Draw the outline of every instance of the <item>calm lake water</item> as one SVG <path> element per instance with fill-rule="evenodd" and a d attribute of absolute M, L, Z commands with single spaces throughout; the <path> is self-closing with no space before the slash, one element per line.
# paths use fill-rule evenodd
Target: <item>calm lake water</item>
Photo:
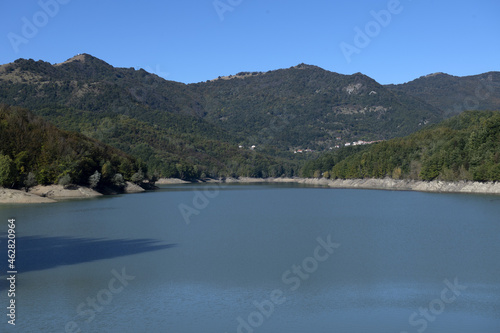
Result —
<path fill-rule="evenodd" d="M 223 187 L 202 185 L 172 185 L 155 192 L 58 203 L 50 205 L 0 206 L 2 246 L 6 254 L 7 218 L 17 218 L 16 327 L 7 324 L 6 258 L 0 264 L 1 283 L 2 332 L 219 332 L 375 333 L 430 332 L 500 333 L 500 196 L 310 188 L 294 185 L 227 185 Z"/>

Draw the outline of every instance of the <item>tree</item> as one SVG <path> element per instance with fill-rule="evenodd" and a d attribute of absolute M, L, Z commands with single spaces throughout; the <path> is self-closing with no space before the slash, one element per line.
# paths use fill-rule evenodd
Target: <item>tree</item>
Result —
<path fill-rule="evenodd" d="M 152 172 L 154 173 L 148 173 L 148 177 L 147 177 L 151 186 L 154 186 L 156 182 L 159 178 L 160 180 L 160 174 L 156 171 Z"/>
<path fill-rule="evenodd" d="M 36 178 L 33 172 L 29 172 L 25 180 L 24 179 L 25 191 L 28 192 L 30 188 L 37 185 L 37 183 Z"/>
<path fill-rule="evenodd" d="M 434 180 L 435 178 L 439 176 L 440 172 L 441 172 L 442 166 L 440 162 L 439 157 L 433 157 L 427 160 L 424 160 L 420 174 L 420 178 L 423 180 L 428 181 Z"/>
<path fill-rule="evenodd" d="M 132 176 L 134 169 L 133 171 L 133 166 L 131 162 L 127 159 L 122 162 L 119 167 L 119 171 L 122 175 L 123 176 L 128 179 L 129 178 Z"/>
<path fill-rule="evenodd" d="M 126 184 L 124 180 L 123 175 L 119 173 L 118 173 L 114 175 L 111 182 L 112 182 L 113 185 L 119 187 L 124 187 Z"/>
<path fill-rule="evenodd" d="M 401 167 L 395 167 L 392 173 L 392 178 L 395 179 L 400 179 L 402 175 L 402 172 Z"/>
<path fill-rule="evenodd" d="M 89 178 L 89 184 L 92 189 L 96 188 L 101 178 L 101 173 L 100 173 L 96 170 L 93 175 L 92 174 Z"/>
<path fill-rule="evenodd" d="M 15 166 L 12 160 L 9 156 L 0 154 L 0 186 L 12 186 L 15 174 Z"/>
<path fill-rule="evenodd" d="M 140 170 L 133 175 L 132 174 L 131 181 L 137 184 L 141 184 L 144 179 L 144 172 L 143 174 L 142 170 Z"/>
<path fill-rule="evenodd" d="M 109 161 L 107 161 L 103 164 L 102 169 L 102 177 L 107 180 L 111 179 L 113 174 L 114 174 L 114 169 L 112 163 Z"/>
<path fill-rule="evenodd" d="M 70 185 L 72 180 L 71 181 L 71 176 L 68 174 L 66 174 L 60 178 L 59 179 L 58 184 L 63 186 L 65 188 Z"/>
<path fill-rule="evenodd" d="M 16 155 L 15 158 L 14 162 L 18 173 L 19 174 L 21 175 L 25 173 L 25 168 L 28 163 L 29 159 L 29 153 L 26 151 L 22 151 Z"/>

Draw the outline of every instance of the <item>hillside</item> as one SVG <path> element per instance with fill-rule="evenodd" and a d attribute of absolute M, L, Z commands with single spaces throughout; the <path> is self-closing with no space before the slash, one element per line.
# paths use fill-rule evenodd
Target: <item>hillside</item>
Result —
<path fill-rule="evenodd" d="M 361 74 L 343 75 L 327 71 L 315 66 L 301 65 L 290 68 L 262 73 L 242 73 L 212 81 L 188 85 L 163 79 L 144 71 L 125 68 L 115 68 L 103 61 L 84 53 L 60 64 L 52 65 L 46 62 L 20 59 L 11 64 L 0 66 L 0 100 L 5 103 L 27 107 L 37 112 L 42 108 L 64 107 L 93 112 L 93 116 L 99 118 L 108 113 L 125 115 L 167 129 L 170 135 L 190 133 L 197 133 L 209 139 L 247 145 L 272 143 L 276 147 L 284 151 L 299 147 L 321 149 L 330 147 L 338 136 L 347 139 L 384 139 L 407 134 L 419 129 L 424 123 L 440 121 L 441 115 L 437 109 L 412 97 L 399 92 L 391 92 L 373 80 Z"/>
<path fill-rule="evenodd" d="M 392 92 L 363 74 L 343 75 L 327 71 L 315 66 L 301 64 L 294 67 L 261 73 L 240 73 L 236 75 L 193 85 L 194 90 L 202 96 L 201 104 L 205 112 L 203 118 L 245 139 L 246 144 L 264 144 L 270 142 L 282 149 L 305 148 L 324 150 L 334 145 L 338 136 L 345 141 L 357 139 L 376 140 L 406 135 L 417 130 L 426 124 L 441 121 L 441 115 L 439 110 L 415 98 L 399 92 Z"/>
<path fill-rule="evenodd" d="M 25 187 L 29 182 L 31 187 L 36 183 L 43 185 L 56 184 L 63 179 L 64 183 L 89 186 L 89 178 L 98 171 L 99 175 L 93 187 L 115 187 L 123 185 L 124 181 L 132 179 L 136 173 L 147 174 L 147 168 L 141 162 L 119 150 L 77 133 L 60 130 L 41 118 L 22 108 L 0 105 L 0 186 L 15 188 Z"/>
<path fill-rule="evenodd" d="M 391 85 L 385 86 L 391 91 L 404 93 L 420 99 L 443 111 L 446 117 L 455 115 L 466 110 L 500 110 L 500 72 L 491 72 L 478 75 L 460 77 L 450 75 L 443 73 L 436 73 L 421 77 L 405 84 Z"/>
<path fill-rule="evenodd" d="M 309 177 L 318 176 L 322 174 L 328 178 L 336 179 L 359 178 L 378 178 L 391 177 L 395 179 L 436 180 L 452 181 L 457 180 L 492 181 L 500 181 L 500 111 L 467 111 L 466 112 L 403 138 L 398 138 L 364 147 L 343 148 L 336 152 L 324 155 L 318 159 L 307 163 L 302 172 L 304 176 Z"/>
<path fill-rule="evenodd" d="M 113 67 L 103 61 L 84 53 L 55 66 L 46 62 L 20 59 L 10 64 L 0 66 L 0 102 L 25 107 L 63 129 L 79 132 L 120 149 L 146 162 L 151 172 L 166 177 L 176 177 L 187 179 L 209 176 L 213 177 L 234 175 L 255 176 L 294 174 L 297 162 L 289 162 L 254 151 L 238 148 L 239 139 L 234 135 L 203 119 L 198 115 L 200 107 L 190 89 L 184 84 L 165 80 L 141 70 Z"/>
<path fill-rule="evenodd" d="M 99 59 L 87 54 L 81 54 L 59 64 L 23 59 L 0 66 L 0 103 L 25 107 L 62 129 L 78 132 L 119 149 L 145 162 L 152 173 L 166 177 L 193 178 L 235 176 L 263 177 L 272 176 L 295 176 L 304 161 L 315 157 L 317 153 L 293 154 L 295 150 L 311 149 L 321 152 L 345 142 L 383 140 L 404 136 L 442 120 L 450 110 L 458 100 L 467 105 L 467 97 L 480 83 L 486 90 L 478 90 L 477 96 L 484 97 L 486 92 L 493 91 L 481 103 L 482 108 L 497 107 L 498 96 L 493 90 L 499 81 L 498 73 L 493 72 L 472 77 L 458 78 L 443 74 L 430 75 L 402 85 L 383 86 L 363 74 L 343 75 L 305 64 L 266 72 L 244 72 L 194 84 L 187 84 L 166 80 L 140 69 L 114 67 Z"/>

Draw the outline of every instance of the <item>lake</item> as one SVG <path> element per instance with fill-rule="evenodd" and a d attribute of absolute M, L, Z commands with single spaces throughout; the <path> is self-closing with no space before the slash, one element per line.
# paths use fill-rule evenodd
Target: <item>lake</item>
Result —
<path fill-rule="evenodd" d="M 2 332 L 228 332 L 354 333 L 359 332 L 500 333 L 500 196 L 317 188 L 286 184 L 224 185 L 164 185 L 159 191 L 40 205 L 0 205 L 2 247 L 6 253 L 7 219 L 16 218 L 16 327 L 7 324 L 8 286 L 6 281 L 7 259 L 0 266 L 2 277 L 0 307 L 4 309 Z"/>

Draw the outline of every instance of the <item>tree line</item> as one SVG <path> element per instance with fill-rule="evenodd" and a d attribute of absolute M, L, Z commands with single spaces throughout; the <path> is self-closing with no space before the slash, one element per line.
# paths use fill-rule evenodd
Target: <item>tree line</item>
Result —
<path fill-rule="evenodd" d="M 93 187 L 99 189 L 112 188 L 116 189 L 124 187 L 126 181 L 142 182 L 148 175 L 148 170 L 145 163 L 119 150 L 75 132 L 63 131 L 23 108 L 0 105 L 0 186 L 12 188 L 28 188 L 37 184 L 45 185 L 54 184 L 68 185 L 73 184 Z"/>
<path fill-rule="evenodd" d="M 403 138 L 398 138 L 364 147 L 343 148 L 338 151 L 324 155 L 313 161 L 308 161 L 301 172 L 304 177 L 324 177 L 333 179 L 366 178 L 379 178 L 390 177 L 396 179 L 411 179 L 428 181 L 433 180 L 456 181 L 460 180 L 487 181 L 500 181 L 500 111 L 467 111 L 466 112 Z"/>

